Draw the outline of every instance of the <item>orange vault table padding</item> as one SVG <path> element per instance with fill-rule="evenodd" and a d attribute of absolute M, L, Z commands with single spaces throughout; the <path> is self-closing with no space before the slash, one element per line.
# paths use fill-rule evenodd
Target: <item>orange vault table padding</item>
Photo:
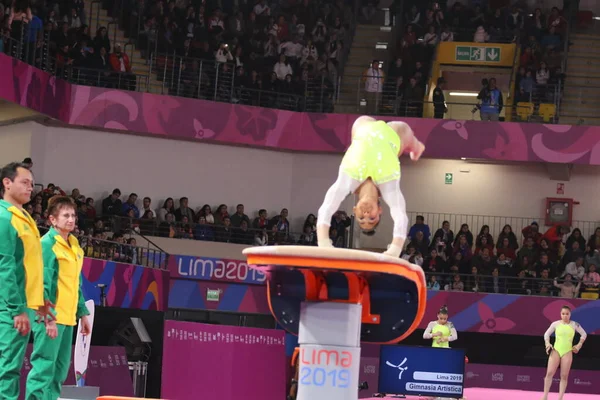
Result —
<path fill-rule="evenodd" d="M 422 319 L 425 311 L 427 295 L 425 276 L 421 268 L 402 259 L 392 257 L 382 254 L 358 250 L 303 246 L 268 246 L 247 248 L 242 252 L 247 258 L 248 265 L 266 273 L 269 306 L 273 315 L 281 326 L 292 334 L 298 335 L 301 303 L 305 301 L 323 301 L 338 302 L 362 305 L 361 341 L 368 343 L 390 344 L 399 342 L 415 331 Z"/>

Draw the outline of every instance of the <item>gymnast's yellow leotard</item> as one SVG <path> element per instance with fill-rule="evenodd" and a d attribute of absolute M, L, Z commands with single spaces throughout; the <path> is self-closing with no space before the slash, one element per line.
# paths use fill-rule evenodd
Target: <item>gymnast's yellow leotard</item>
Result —
<path fill-rule="evenodd" d="M 568 324 L 561 321 L 555 321 L 550 326 L 544 335 L 545 342 L 549 342 L 551 334 L 555 332 L 555 342 L 553 347 L 558 353 L 560 357 L 562 357 L 569 352 L 572 351 L 573 345 L 573 339 L 576 332 L 580 334 L 582 341 L 586 339 L 587 334 L 577 322 L 571 321 Z"/>
<path fill-rule="evenodd" d="M 401 148 L 401 141 L 396 131 L 389 126 L 385 121 L 378 121 L 364 125 L 353 132 L 352 143 L 346 152 L 341 163 L 340 169 L 356 181 L 363 182 L 370 177 L 376 184 L 380 184 L 400 179 L 400 175 L 399 152 Z"/>
<path fill-rule="evenodd" d="M 431 321 L 428 325 L 423 335 L 423 339 L 434 339 L 432 343 L 432 347 L 445 348 L 450 348 L 449 342 L 453 341 L 457 339 L 457 332 L 452 323 L 448 320 L 445 325 L 440 324 L 436 321 Z M 449 339 L 445 342 L 439 343 L 432 335 L 437 332 L 442 333 L 442 337 Z"/>

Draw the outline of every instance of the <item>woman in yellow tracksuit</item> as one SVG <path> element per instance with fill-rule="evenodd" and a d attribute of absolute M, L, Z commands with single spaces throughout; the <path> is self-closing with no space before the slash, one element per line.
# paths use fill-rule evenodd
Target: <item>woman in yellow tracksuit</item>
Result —
<path fill-rule="evenodd" d="M 70 233 L 75 229 L 77 213 L 74 201 L 67 196 L 55 196 L 49 200 L 48 213 L 52 227 L 41 239 L 44 268 L 44 294 L 55 306 L 56 320 L 33 325 L 34 346 L 31 361 L 32 368 L 27 379 L 26 400 L 57 400 L 60 396 L 62 384 L 66 380 L 71 360 L 72 348 L 73 328 L 77 323 L 77 319 L 81 317 L 83 335 L 89 334 L 90 326 L 86 316 L 89 314 L 81 291 L 81 273 L 84 257 L 83 251 L 80 247 L 77 239 Z"/>
<path fill-rule="evenodd" d="M 329 237 L 329 229 L 332 217 L 348 194 L 356 193 L 358 200 L 353 211 L 359 225 L 364 234 L 372 234 L 379 222 L 382 211 L 379 201 L 380 196 L 389 206 L 394 225 L 392 242 L 384 254 L 399 258 L 406 238 L 406 231 L 408 222 L 405 200 L 400 190 L 400 171 L 399 156 L 408 152 L 412 160 L 419 160 L 426 147 L 415 137 L 411 128 L 405 123 L 398 121 L 387 122 L 377 121 L 370 117 L 362 116 L 355 121 L 352 128 L 352 141 L 341 162 L 337 179 L 327 192 L 322 205 L 319 209 L 317 223 L 317 238 L 319 247 L 333 247 Z"/>

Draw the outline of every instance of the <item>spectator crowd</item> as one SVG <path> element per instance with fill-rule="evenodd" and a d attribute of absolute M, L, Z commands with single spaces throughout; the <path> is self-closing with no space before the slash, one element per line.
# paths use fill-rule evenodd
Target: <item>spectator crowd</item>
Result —
<path fill-rule="evenodd" d="M 192 97 L 212 98 L 216 76 L 222 77 L 217 85 L 217 100 L 239 102 L 270 107 L 293 109 L 297 108 L 296 96 L 305 95 L 309 81 L 315 79 L 323 82 L 325 93 L 332 95 L 346 50 L 350 43 L 353 14 L 349 5 L 342 0 L 318 2 L 313 0 L 274 2 L 261 1 L 240 3 L 236 8 L 232 2 L 206 1 L 195 5 L 185 1 L 168 3 L 148 1 L 140 12 L 144 17 L 144 29 L 140 36 L 140 48 L 156 49 L 157 70 L 170 67 L 160 55 L 174 55 L 181 58 L 176 60 L 172 76 L 177 76 L 180 67 L 183 76 L 184 90 L 169 82 L 172 93 L 179 88 L 179 94 Z M 293 96 L 258 96 L 263 91 Z M 203 60 L 201 69 L 198 60 Z"/>
<path fill-rule="evenodd" d="M 182 239 L 197 240 L 260 246 L 293 244 L 317 246 L 315 214 L 309 214 L 305 219 L 302 232 L 295 233 L 290 230 L 287 208 L 282 209 L 278 215 L 270 217 L 265 209 L 259 210 L 256 217 L 249 217 L 243 204 L 238 204 L 232 214 L 226 204 L 220 204 L 213 213 L 212 206 L 206 204 L 199 208 L 192 208 L 187 197 L 177 199 L 167 198 L 160 207 L 155 209 L 151 199 L 145 196 L 139 203 L 137 194 L 131 192 L 123 202 L 120 189 L 115 189 L 97 205 L 93 198 L 82 195 L 78 189 L 73 189 L 69 195 L 74 199 L 78 207 L 78 226 L 75 234 L 82 239 L 84 244 L 91 243 L 88 255 L 120 261 L 127 261 L 139 259 L 139 254 L 134 254 L 135 238 L 125 239 L 124 235 L 135 232 L 145 236 L 155 236 Z M 49 223 L 46 208 L 48 200 L 55 195 L 68 195 L 65 191 L 51 182 L 46 188 L 36 193 L 25 207 L 41 229 L 46 229 Z M 331 219 L 330 237 L 335 247 L 346 247 L 350 223 L 350 219 L 344 211 L 338 211 Z"/>
<path fill-rule="evenodd" d="M 562 70 L 564 44 L 568 22 L 556 7 L 553 7 L 547 16 L 543 14 L 541 9 L 536 8 L 531 15 L 519 21 L 519 25 L 524 33 L 521 42 L 521 56 L 519 62 L 519 70 L 515 83 L 515 102 L 553 103 L 556 101 L 554 88 L 562 84 L 566 76 Z"/>
<path fill-rule="evenodd" d="M 83 0 L 65 0 L 61 1 L 39 0 L 13 0 L 5 4 L 0 4 L 0 26 L 2 30 L 2 50 L 12 56 L 65 78 L 74 78 L 79 83 L 132 90 L 136 90 L 136 78 L 132 71 L 132 66 L 128 55 L 124 52 L 120 43 L 111 43 L 106 27 L 101 27 L 95 32 L 90 32 Z"/>
<path fill-rule="evenodd" d="M 463 224 L 456 235 L 451 229 L 447 220 L 433 234 L 422 216 L 417 216 L 415 225 L 410 227 L 408 244 L 401 257 L 424 268 L 428 281 L 428 288 L 435 290 L 522 294 L 574 298 L 587 291 L 597 293 L 600 287 L 600 276 L 597 270 L 600 265 L 600 227 L 588 238 L 583 237 L 580 229 L 556 225 L 542 233 L 538 223 L 534 221 L 517 235 L 509 224 L 504 226 L 498 237 L 493 237 L 487 225 L 482 226 L 477 234 L 473 234 L 467 224 Z"/>
<path fill-rule="evenodd" d="M 308 105 L 301 102 L 300 97 L 316 97 L 330 112 L 336 83 L 352 37 L 353 13 L 349 4 L 343 0 L 318 1 L 312 0 L 281 2 L 240 2 L 207 0 L 155 1 L 106 0 L 102 4 L 152 65 L 155 79 L 162 80 L 169 94 L 295 110 Z M 1 44 L 2 49 L 13 56 L 82 84 L 135 90 L 137 85 L 130 58 L 121 43 L 112 43 L 106 26 L 99 26 L 96 32 L 90 32 L 83 0 L 52 1 L 48 0 L 7 0 L 8 4 L 0 7 Z"/>

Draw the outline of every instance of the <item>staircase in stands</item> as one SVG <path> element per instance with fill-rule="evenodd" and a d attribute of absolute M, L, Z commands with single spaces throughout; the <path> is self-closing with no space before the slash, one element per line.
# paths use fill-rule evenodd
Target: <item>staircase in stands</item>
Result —
<path fill-rule="evenodd" d="M 98 3 L 94 3 L 92 8 L 92 0 L 84 0 L 86 13 L 88 20 L 86 23 L 90 23 L 90 37 L 94 37 L 99 26 L 107 27 L 108 31 L 108 36 L 111 42 L 111 48 L 117 43 L 121 44 L 122 50 L 128 54 L 132 68 L 132 72 L 138 76 L 149 77 L 147 82 L 145 79 L 137 79 L 138 91 L 162 94 L 162 83 L 158 81 L 154 73 L 149 75 L 149 65 L 146 59 L 143 58 L 140 51 L 132 44 L 124 46 L 130 42 L 125 36 L 124 31 L 119 28 L 117 24 L 113 22 L 113 18 L 109 16 L 107 10 L 102 9 Z M 92 17 L 91 23 L 89 20 L 91 14 Z M 99 11 L 99 17 L 95 17 Z"/>
<path fill-rule="evenodd" d="M 360 24 L 356 26 L 356 31 L 344 69 L 339 90 L 339 96 L 335 108 L 335 113 L 356 113 L 365 112 L 358 106 L 363 93 L 362 89 L 364 85 L 361 81 L 361 77 L 365 70 L 369 68 L 372 61 L 376 59 L 384 62 L 384 71 L 389 65 L 389 47 L 392 42 L 393 29 L 379 24 L 373 25 Z"/>
<path fill-rule="evenodd" d="M 600 34 L 586 33 L 571 33 L 571 44 L 568 52 L 566 76 L 560 111 L 560 124 L 573 125 L 583 124 L 588 125 L 600 125 Z"/>

